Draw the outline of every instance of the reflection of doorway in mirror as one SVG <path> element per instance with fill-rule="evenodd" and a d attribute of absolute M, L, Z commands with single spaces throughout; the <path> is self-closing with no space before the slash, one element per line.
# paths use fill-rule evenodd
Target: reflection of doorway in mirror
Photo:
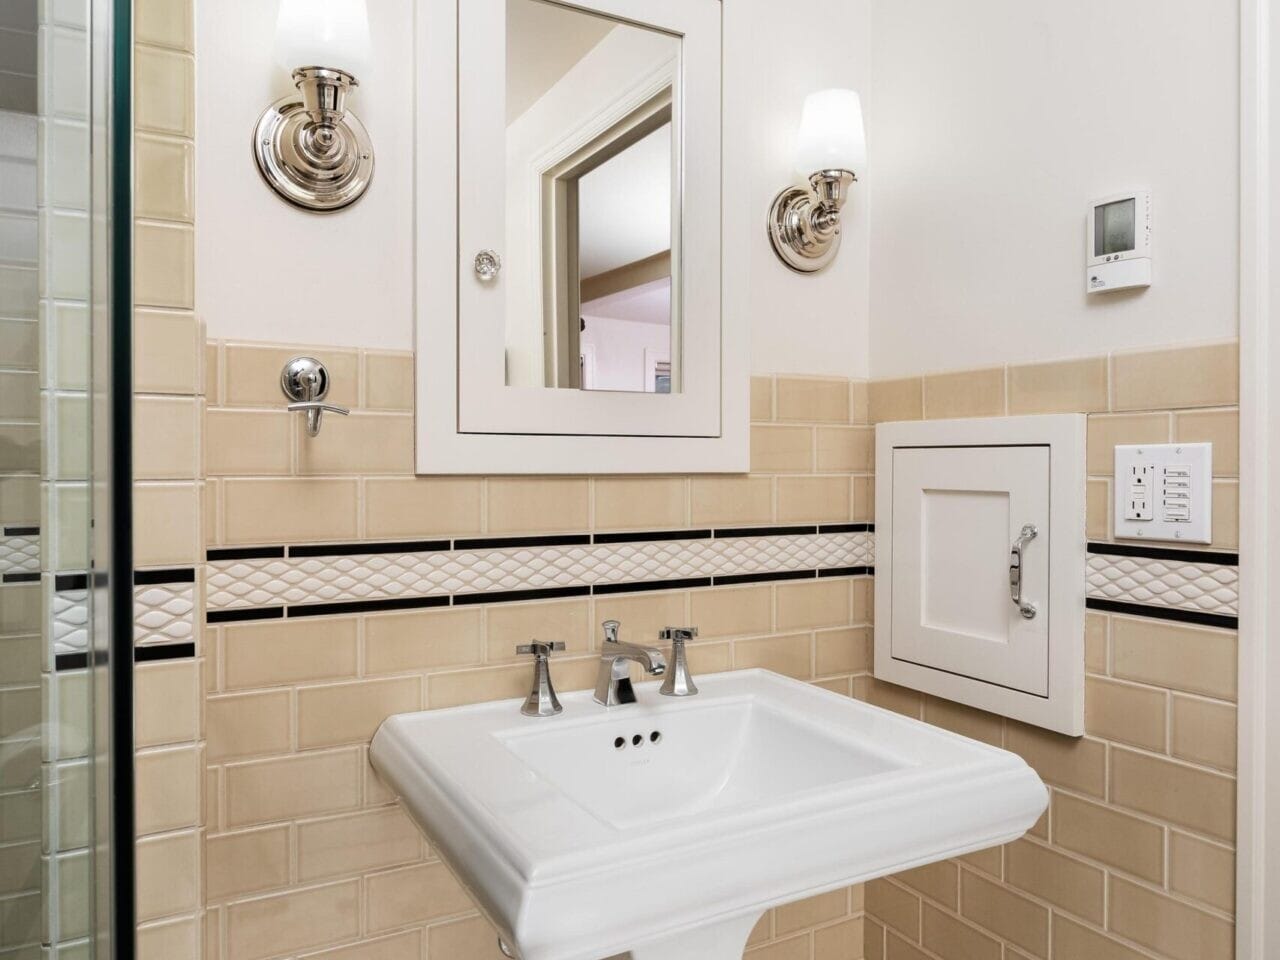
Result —
<path fill-rule="evenodd" d="M 681 303 L 679 274 L 680 38 L 657 30 L 538 0 L 506 0 L 506 251 L 504 270 L 507 385 L 654 392 L 654 382 L 646 375 L 643 344 L 660 344 L 670 365 Z M 594 319 L 595 378 L 588 376 L 588 335 L 581 325 Z M 633 329 L 633 323 L 648 323 L 651 329 Z M 666 307 L 659 325 L 656 310 Z M 678 370 L 669 381 L 679 384 Z"/>
<path fill-rule="evenodd" d="M 582 389 L 658 392 L 645 357 L 658 357 L 669 366 L 671 335 L 671 125 L 668 121 L 578 177 L 576 188 L 578 289 L 582 316 L 590 318 L 599 361 L 595 386 L 581 385 Z"/>
<path fill-rule="evenodd" d="M 581 389 L 638 392 L 670 392 L 670 318 L 671 282 L 668 276 L 619 290 L 586 302 L 582 306 L 581 350 L 584 359 L 590 351 L 593 376 L 582 381 Z M 665 389 L 659 390 L 656 375 L 659 363 L 665 369 Z"/>

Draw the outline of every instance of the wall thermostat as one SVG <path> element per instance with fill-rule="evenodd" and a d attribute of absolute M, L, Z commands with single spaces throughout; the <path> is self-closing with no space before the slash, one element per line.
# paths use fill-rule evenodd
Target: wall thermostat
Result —
<path fill-rule="evenodd" d="M 1091 294 L 1151 285 L 1151 238 L 1152 204 L 1150 191 L 1137 191 L 1108 196 L 1091 202 L 1088 213 L 1086 291 Z"/>

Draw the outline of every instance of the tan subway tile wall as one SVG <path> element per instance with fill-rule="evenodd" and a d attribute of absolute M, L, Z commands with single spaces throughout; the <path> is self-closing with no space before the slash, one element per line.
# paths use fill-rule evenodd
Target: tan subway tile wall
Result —
<path fill-rule="evenodd" d="M 870 422 L 983 416 L 1075 412 L 1088 414 L 1089 538 L 1104 540 L 1111 538 L 1112 450 L 1118 444 L 1213 441 L 1214 445 L 1214 549 L 1235 549 L 1239 542 L 1238 346 L 1234 341 L 1139 352 L 1118 352 L 1111 356 L 933 374 L 920 377 L 873 381 L 868 385 Z"/>
<path fill-rule="evenodd" d="M 1219 960 L 1233 956 L 1235 834 L 1236 640 L 1235 631 L 1090 611 L 1086 627 L 1086 736 L 1075 740 L 857 676 L 855 694 L 880 705 L 1012 750 L 1032 764 L 1052 791 L 1050 810 L 1027 837 L 1004 847 L 867 884 L 865 957 L 916 960 L 1051 958 L 1055 960 Z M 1116 444 L 1206 440 L 1214 442 L 1214 549 L 1234 549 L 1238 541 L 1238 396 L 1235 343 L 1114 354 L 1108 357 L 871 382 L 868 390 L 873 421 L 1048 412 L 1088 412 L 1088 536 L 1110 540 L 1112 449 Z"/>
<path fill-rule="evenodd" d="M 194 314 L 194 21 L 192 0 L 140 0 L 136 8 L 134 257 L 135 562 L 138 568 L 200 567 L 203 561 L 204 423 L 203 331 Z M 204 788 L 203 651 L 197 641 L 195 657 L 136 665 L 138 949 L 141 960 L 201 960 L 204 938 Z M 197 577 L 193 615 L 197 638 L 203 618 L 202 587 Z"/>
<path fill-rule="evenodd" d="M 480 960 L 498 957 L 494 935 L 367 764 L 367 744 L 378 723 L 390 713 L 525 695 L 531 674 L 513 648 L 535 636 L 567 642 L 552 669 L 559 690 L 585 689 L 594 682 L 600 620 L 620 618 L 624 639 L 651 639 L 668 623 L 696 623 L 702 631 L 689 656 L 695 673 L 761 665 L 848 694 L 870 665 L 870 580 L 863 578 L 759 585 L 222 625 L 207 629 L 206 713 L 206 960 L 421 958 Z M 412 475 L 411 358 L 403 353 L 223 342 L 210 344 L 201 363 L 209 389 L 203 453 L 209 492 L 205 526 L 207 544 L 239 544 L 597 530 L 649 530 L 814 520 L 870 519 L 871 446 L 866 385 L 831 378 L 753 377 L 753 474 L 745 476 L 417 478 Z M 862 892 L 855 887 L 778 908 L 762 919 L 749 944 L 752 959 L 857 960 L 863 956 Z M 353 406 L 350 422 L 378 433 L 373 447 L 354 446 L 333 417 L 315 439 L 303 437 L 299 418 L 283 413 L 277 383 L 280 364 L 300 351 L 320 356 L 331 368 L 337 402 Z M 307 923 L 315 910 L 328 914 L 321 923 Z"/>
<path fill-rule="evenodd" d="M 828 378 L 754 377 L 752 387 L 758 414 L 752 436 L 752 474 L 748 476 L 419 478 L 412 476 L 412 416 L 405 412 L 403 389 L 383 380 L 403 381 L 410 355 L 346 349 L 226 342 L 211 342 L 203 365 L 210 395 L 204 425 L 206 541 L 213 545 L 489 534 L 549 533 L 585 530 L 672 529 L 693 526 L 870 520 L 874 432 L 867 424 L 866 384 Z M 352 417 L 329 417 L 318 438 L 307 438 L 299 417 L 285 414 L 278 384 L 279 367 L 303 350 L 321 358 L 331 369 L 334 402 L 352 405 Z M 775 403 L 787 416 L 772 417 Z"/>

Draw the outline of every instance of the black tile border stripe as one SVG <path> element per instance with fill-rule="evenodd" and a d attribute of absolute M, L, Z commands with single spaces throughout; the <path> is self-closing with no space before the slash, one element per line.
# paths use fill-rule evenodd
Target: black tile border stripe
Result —
<path fill-rule="evenodd" d="M 456 594 L 452 598 L 454 606 L 524 601 L 528 600 L 549 599 L 590 596 L 591 588 L 585 584 L 565 587 L 533 588 L 518 590 L 485 592 L 481 591 L 472 593 Z"/>
<path fill-rule="evenodd" d="M 88 590 L 88 576 L 84 573 L 71 573 L 69 574 L 55 574 L 54 581 L 55 591 L 59 592 Z"/>
<path fill-rule="evenodd" d="M 194 568 L 172 568 L 166 569 L 134 570 L 134 585 L 151 585 L 177 583 L 195 583 L 195 572 Z"/>
<path fill-rule="evenodd" d="M 195 642 L 183 642 L 181 643 L 173 643 L 135 646 L 134 651 L 134 660 L 139 663 L 165 660 L 186 659 L 195 658 Z"/>
<path fill-rule="evenodd" d="M 816 579 L 819 573 L 812 569 L 801 570 L 781 571 L 728 575 L 713 576 L 714 585 L 736 585 L 741 584 Z"/>
<path fill-rule="evenodd" d="M 453 550 L 470 550 L 500 548 L 563 546 L 573 546 L 590 545 L 592 537 L 588 534 L 565 534 L 561 535 L 496 537 L 489 538 L 483 537 L 455 539 L 453 543 Z"/>
<path fill-rule="evenodd" d="M 40 533 L 40 526 L 35 526 L 13 525 L 3 527 L 3 534 L 6 536 L 38 536 Z"/>
<path fill-rule="evenodd" d="M 876 524 L 868 522 L 853 522 L 849 523 L 819 524 L 818 530 L 819 534 L 853 533 L 866 532 L 874 532 Z"/>
<path fill-rule="evenodd" d="M 253 547 L 211 548 L 206 551 L 206 561 L 211 562 L 233 560 L 262 559 L 281 559 L 285 557 L 285 546 L 259 546 Z"/>
<path fill-rule="evenodd" d="M 593 534 L 593 544 L 611 544 L 633 542 L 650 542 L 696 540 L 712 539 L 712 529 L 692 529 L 684 530 L 633 532 L 607 532 Z"/>
<path fill-rule="evenodd" d="M 192 659 L 195 655 L 195 642 L 181 642 L 138 646 L 134 648 L 134 661 L 140 663 L 187 659 Z M 90 656 L 88 652 L 56 653 L 54 660 L 54 671 L 59 672 L 88 668 Z M 103 652 L 96 659 L 103 663 L 107 660 Z"/>
<path fill-rule="evenodd" d="M 1106 612 L 1156 619 L 1236 630 L 1238 626 L 1238 617 L 1234 616 L 1189 610 L 1181 608 L 1160 606 L 1110 600 L 1101 598 L 1086 597 L 1086 608 Z"/>
<path fill-rule="evenodd" d="M 55 655 L 54 666 L 55 672 L 59 672 L 80 669 L 84 669 L 88 667 L 88 656 L 87 652 L 77 652 L 75 653 L 64 653 Z"/>
<path fill-rule="evenodd" d="M 338 601 L 321 603 L 288 605 L 285 609 L 287 619 L 292 619 L 342 614 L 427 608 L 449 606 L 449 596 L 426 596 L 347 601 Z"/>
<path fill-rule="evenodd" d="M 818 535 L 818 525 L 806 525 L 743 527 L 735 527 L 715 528 L 713 536 L 717 539 L 760 537 Z"/>
<path fill-rule="evenodd" d="M 37 571 L 33 572 L 16 572 L 6 573 L 0 576 L 0 582 L 7 584 L 39 583 L 41 577 L 41 573 Z"/>
<path fill-rule="evenodd" d="M 875 569 L 874 566 L 853 566 L 849 567 L 823 568 L 818 570 L 818 576 L 821 578 L 828 577 L 849 576 L 853 577 L 864 576 L 874 576 Z"/>
<path fill-rule="evenodd" d="M 672 579 L 652 581 L 633 581 L 617 583 L 599 584 L 592 586 L 591 591 L 593 596 L 606 596 L 627 593 L 708 587 L 712 585 L 712 577 Z"/>
<path fill-rule="evenodd" d="M 363 555 L 401 553 L 405 554 L 450 551 L 451 541 L 447 539 L 413 541 L 327 544 L 289 546 L 285 549 L 289 558 Z"/>
<path fill-rule="evenodd" d="M 1086 547 L 1090 555 L 1105 555 L 1227 565 L 1238 566 L 1239 562 L 1238 553 L 1206 550 L 1197 550 L 1167 546 L 1151 546 L 1125 543 L 1089 542 Z"/>
<path fill-rule="evenodd" d="M 265 607 L 237 608 L 206 611 L 206 624 L 216 624 L 255 620 L 282 619 L 284 615 L 284 606 L 279 606 Z"/>

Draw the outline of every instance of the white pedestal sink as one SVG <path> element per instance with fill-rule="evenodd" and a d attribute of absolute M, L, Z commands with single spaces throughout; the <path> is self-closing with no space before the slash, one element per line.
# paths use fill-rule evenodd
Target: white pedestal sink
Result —
<path fill-rule="evenodd" d="M 1013 754 L 768 671 L 750 670 L 698 678 L 700 695 L 682 700 L 659 696 L 656 684 L 637 685 L 638 703 L 605 709 L 586 691 L 563 696 L 564 714 L 543 720 L 522 717 L 518 700 L 392 716 L 383 723 L 372 742 L 371 759 L 439 853 L 521 960 L 595 960 L 630 951 L 635 960 L 738 960 L 755 921 L 773 906 L 958 854 L 1006 842 L 1023 834 L 1045 810 L 1048 794 L 1036 774 Z"/>

